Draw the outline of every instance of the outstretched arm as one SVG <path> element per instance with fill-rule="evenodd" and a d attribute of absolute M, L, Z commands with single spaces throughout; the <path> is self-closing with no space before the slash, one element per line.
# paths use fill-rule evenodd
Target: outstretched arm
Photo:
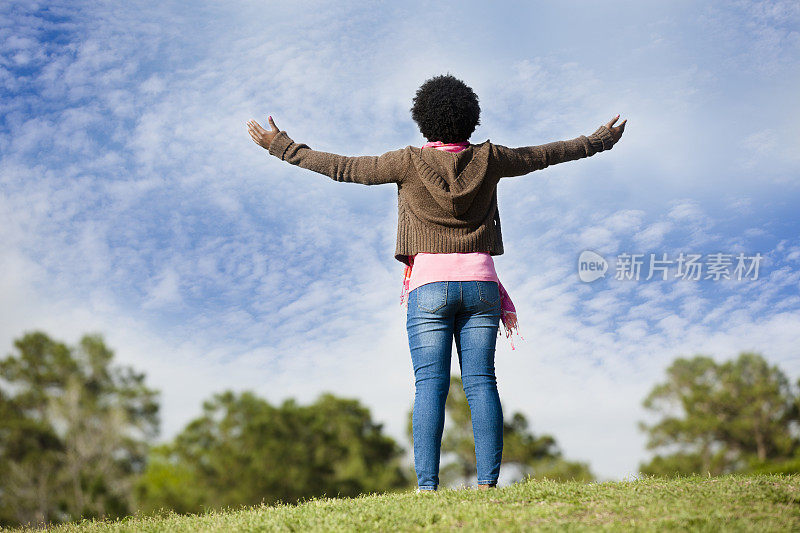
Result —
<path fill-rule="evenodd" d="M 557 141 L 541 145 L 516 148 L 510 148 L 499 145 L 493 145 L 492 159 L 501 177 L 520 176 L 538 170 L 543 169 L 551 165 L 591 156 L 598 152 L 610 149 L 620 138 L 624 130 L 627 118 L 617 126 L 612 125 L 619 119 L 618 115 L 589 136 L 582 135 L 574 139 L 563 141 Z"/>
<path fill-rule="evenodd" d="M 358 183 L 366 185 L 373 185 L 399 182 L 405 174 L 404 149 L 391 151 L 379 156 L 346 156 L 313 150 L 304 144 L 294 142 L 285 132 L 278 129 L 270 116 L 268 120 L 272 131 L 264 130 L 254 119 L 248 122 L 249 133 L 254 142 L 268 150 L 270 154 L 290 163 L 328 176 L 336 181 Z"/>

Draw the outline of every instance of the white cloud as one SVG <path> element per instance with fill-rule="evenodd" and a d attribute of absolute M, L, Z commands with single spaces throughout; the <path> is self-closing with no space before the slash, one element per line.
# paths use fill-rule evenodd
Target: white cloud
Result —
<path fill-rule="evenodd" d="M 633 236 L 634 241 L 644 250 L 649 250 L 661 244 L 665 236 L 672 228 L 672 224 L 667 221 L 661 221 L 649 225 L 644 229 Z"/>
<path fill-rule="evenodd" d="M 172 268 L 167 268 L 153 280 L 155 284 L 147 290 L 148 299 L 143 303 L 143 308 L 147 309 L 162 306 L 168 304 L 172 304 L 181 303 L 180 284 L 180 279 L 178 274 Z"/>

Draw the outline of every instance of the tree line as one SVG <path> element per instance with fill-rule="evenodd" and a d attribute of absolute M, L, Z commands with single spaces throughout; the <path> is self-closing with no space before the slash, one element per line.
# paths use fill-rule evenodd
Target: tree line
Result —
<path fill-rule="evenodd" d="M 275 406 L 250 391 L 217 393 L 203 403 L 201 413 L 168 443 L 155 443 L 160 431 L 159 392 L 147 386 L 145 374 L 114 363 L 114 354 L 99 334 L 84 335 L 74 347 L 52 339 L 39 330 L 15 339 L 13 352 L 0 361 L 0 526 L 59 524 L 83 518 L 116 518 L 135 513 L 156 513 L 166 510 L 185 513 L 255 504 L 290 503 L 317 496 L 352 496 L 372 492 L 402 491 L 416 486 L 412 456 L 389 436 L 360 401 L 323 393 L 306 406 L 290 398 Z M 642 403 L 659 421 L 638 426 L 648 434 L 647 448 L 656 452 L 652 460 L 639 466 L 642 473 L 667 476 L 695 473 L 721 474 L 731 472 L 800 472 L 800 398 L 783 373 L 758 354 L 743 351 L 736 360 L 719 363 L 707 356 L 677 359 Z M 595 481 L 587 463 L 566 460 L 552 435 L 534 435 L 524 414 L 517 412 L 504 416 L 503 470 L 516 472 L 516 479 L 537 478 Z M 445 487 L 474 481 L 476 466 L 470 412 L 460 377 L 451 376 L 440 476 Z M 407 430 L 408 443 L 413 445 L 410 409 Z"/>

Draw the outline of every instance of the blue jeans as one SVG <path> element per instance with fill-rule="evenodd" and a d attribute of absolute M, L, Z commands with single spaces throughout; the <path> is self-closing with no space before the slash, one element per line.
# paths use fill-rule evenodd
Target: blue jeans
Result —
<path fill-rule="evenodd" d="M 415 378 L 415 396 L 412 421 L 415 466 L 419 490 L 437 490 L 439 483 L 439 466 L 445 415 L 445 404 L 449 390 L 452 339 L 455 339 L 464 390 L 470 408 L 475 448 L 478 484 L 495 484 L 498 480 L 503 448 L 503 417 L 496 381 L 494 363 L 496 342 L 501 315 L 501 305 L 498 283 L 491 281 L 436 281 L 419 286 L 408 294 L 407 331 Z"/>

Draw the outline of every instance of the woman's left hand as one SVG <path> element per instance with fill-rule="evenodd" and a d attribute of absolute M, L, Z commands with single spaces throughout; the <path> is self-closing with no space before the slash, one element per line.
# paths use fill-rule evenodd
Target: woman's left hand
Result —
<path fill-rule="evenodd" d="M 269 116 L 268 121 L 272 131 L 268 131 L 263 128 L 254 120 L 250 120 L 247 124 L 250 135 L 254 142 L 263 148 L 268 150 L 271 143 L 274 138 L 279 132 L 279 130 L 276 126 L 271 116 Z"/>

